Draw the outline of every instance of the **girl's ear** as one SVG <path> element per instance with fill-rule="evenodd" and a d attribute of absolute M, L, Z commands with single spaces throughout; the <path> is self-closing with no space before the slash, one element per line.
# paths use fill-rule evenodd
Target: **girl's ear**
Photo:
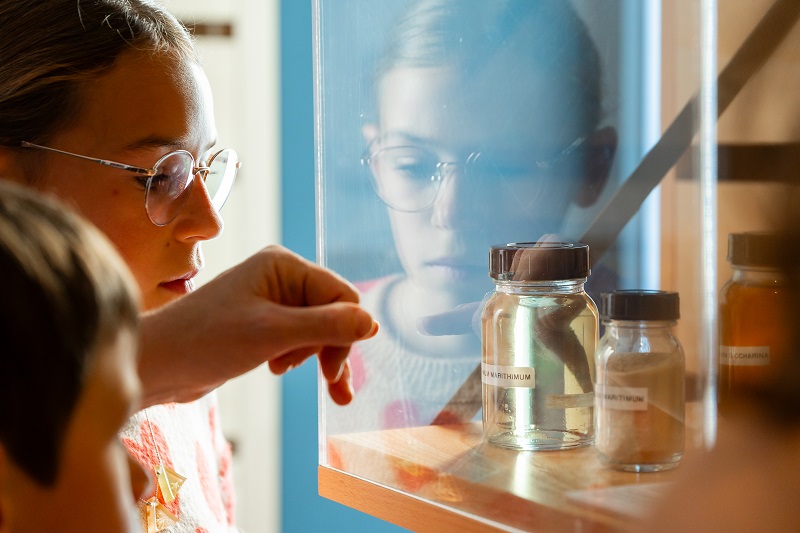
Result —
<path fill-rule="evenodd" d="M 615 128 L 608 126 L 595 131 L 586 139 L 583 150 L 584 155 L 583 168 L 583 181 L 574 198 L 574 202 L 580 207 L 589 207 L 597 201 L 607 181 L 613 161 L 617 146 L 617 134 Z"/>

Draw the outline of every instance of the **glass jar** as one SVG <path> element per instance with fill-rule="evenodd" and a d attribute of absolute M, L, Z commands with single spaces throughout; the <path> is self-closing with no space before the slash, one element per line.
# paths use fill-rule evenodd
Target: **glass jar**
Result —
<path fill-rule="evenodd" d="M 728 258 L 733 270 L 731 278 L 724 284 L 720 292 L 720 335 L 718 407 L 721 415 L 727 414 L 743 393 L 766 384 L 770 380 L 775 367 L 783 361 L 788 353 L 786 342 L 786 331 L 782 316 L 783 310 L 788 308 L 785 279 L 781 267 L 782 258 L 785 254 L 785 240 L 778 234 L 763 232 L 729 234 L 728 243 Z"/>
<path fill-rule="evenodd" d="M 676 292 L 635 290 L 620 290 L 601 295 L 601 318 L 606 330 L 598 345 L 596 395 L 596 448 L 603 463 L 615 469 L 637 472 L 650 472 L 670 469 L 677 466 L 683 454 L 684 446 L 685 362 L 683 350 L 673 331 L 679 317 L 679 296 Z"/>
<path fill-rule="evenodd" d="M 490 247 L 490 274 L 497 288 L 485 303 L 482 314 L 482 369 L 483 426 L 487 441 L 498 446 L 520 450 L 548 450 L 572 448 L 591 444 L 593 437 L 593 393 L 594 355 L 597 340 L 598 318 L 596 305 L 583 289 L 590 271 L 588 245 L 551 242 L 547 243 L 517 243 Z"/>

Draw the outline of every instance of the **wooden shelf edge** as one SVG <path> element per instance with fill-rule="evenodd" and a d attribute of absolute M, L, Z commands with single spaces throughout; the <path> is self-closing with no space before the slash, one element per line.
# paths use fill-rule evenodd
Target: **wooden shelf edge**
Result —
<path fill-rule="evenodd" d="M 318 489 L 320 496 L 363 512 L 412 531 L 423 533 L 429 532 L 438 533 L 449 531 L 457 531 L 461 533 L 481 533 L 507 531 L 493 526 L 488 523 L 458 513 L 398 491 L 385 487 L 328 467 L 320 465 L 318 469 Z"/>

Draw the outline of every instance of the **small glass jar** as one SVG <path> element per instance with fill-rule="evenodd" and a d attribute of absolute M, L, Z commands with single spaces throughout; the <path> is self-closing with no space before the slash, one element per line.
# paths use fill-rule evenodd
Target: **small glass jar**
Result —
<path fill-rule="evenodd" d="M 593 439 L 593 391 L 594 357 L 597 339 L 598 317 L 596 305 L 583 289 L 590 271 L 588 245 L 552 242 L 548 243 L 517 243 L 490 247 L 490 270 L 496 289 L 484 305 L 482 316 L 482 369 L 483 427 L 487 440 L 496 446 L 520 450 L 555 450 L 589 445 Z"/>
<path fill-rule="evenodd" d="M 776 366 L 780 364 L 789 353 L 786 328 L 782 315 L 789 305 L 785 277 L 780 266 L 786 251 L 785 238 L 777 234 L 764 232 L 730 234 L 728 241 L 728 259 L 733 269 L 732 276 L 720 290 L 720 331 L 718 408 L 721 415 L 728 414 L 736 401 L 747 391 L 767 384 Z"/>
<path fill-rule="evenodd" d="M 679 317 L 679 297 L 676 292 L 635 290 L 622 290 L 601 294 L 601 318 L 606 330 L 599 343 L 597 355 L 596 412 L 596 448 L 603 464 L 619 470 L 637 472 L 650 472 L 666 470 L 677 466 L 684 452 L 685 362 L 682 346 L 672 331 Z"/>

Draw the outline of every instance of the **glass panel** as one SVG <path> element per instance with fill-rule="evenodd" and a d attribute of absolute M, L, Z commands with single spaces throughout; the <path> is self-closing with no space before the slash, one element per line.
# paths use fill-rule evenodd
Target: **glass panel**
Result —
<path fill-rule="evenodd" d="M 320 464 L 505 526 L 525 527 L 536 513 L 554 513 L 567 523 L 618 525 L 646 507 L 625 502 L 651 500 L 671 479 L 669 471 L 640 477 L 601 464 L 593 446 L 555 452 L 514 452 L 484 442 L 481 418 L 481 308 L 496 288 L 488 271 L 491 245 L 545 240 L 588 243 L 592 262 L 585 290 L 599 307 L 602 293 L 618 289 L 659 289 L 679 292 L 681 315 L 674 333 L 685 351 L 686 413 L 668 415 L 686 424 L 686 453 L 713 442 L 716 412 L 713 397 L 716 314 L 715 228 L 714 133 L 716 84 L 713 41 L 715 3 L 709 0 L 680 0 L 662 9 L 658 2 L 577 0 L 573 2 L 537 0 L 315 0 L 315 67 L 319 261 L 353 281 L 362 292 L 362 301 L 382 325 L 377 337 L 357 345 L 350 354 L 355 399 L 349 406 L 335 406 L 320 387 Z M 537 387 L 553 387 L 575 379 L 566 363 L 555 370 L 535 367 Z M 557 411 L 550 419 L 568 420 L 577 406 L 553 393 L 548 406 L 527 407 Z M 595 393 L 591 383 L 579 408 L 591 407 Z M 533 331 L 518 329 L 517 336 L 537 347 Z M 508 499 L 493 515 L 483 505 L 500 498 Z M 594 376 L 594 344 L 587 348 Z M 681 160 L 682 181 L 672 168 Z"/>

